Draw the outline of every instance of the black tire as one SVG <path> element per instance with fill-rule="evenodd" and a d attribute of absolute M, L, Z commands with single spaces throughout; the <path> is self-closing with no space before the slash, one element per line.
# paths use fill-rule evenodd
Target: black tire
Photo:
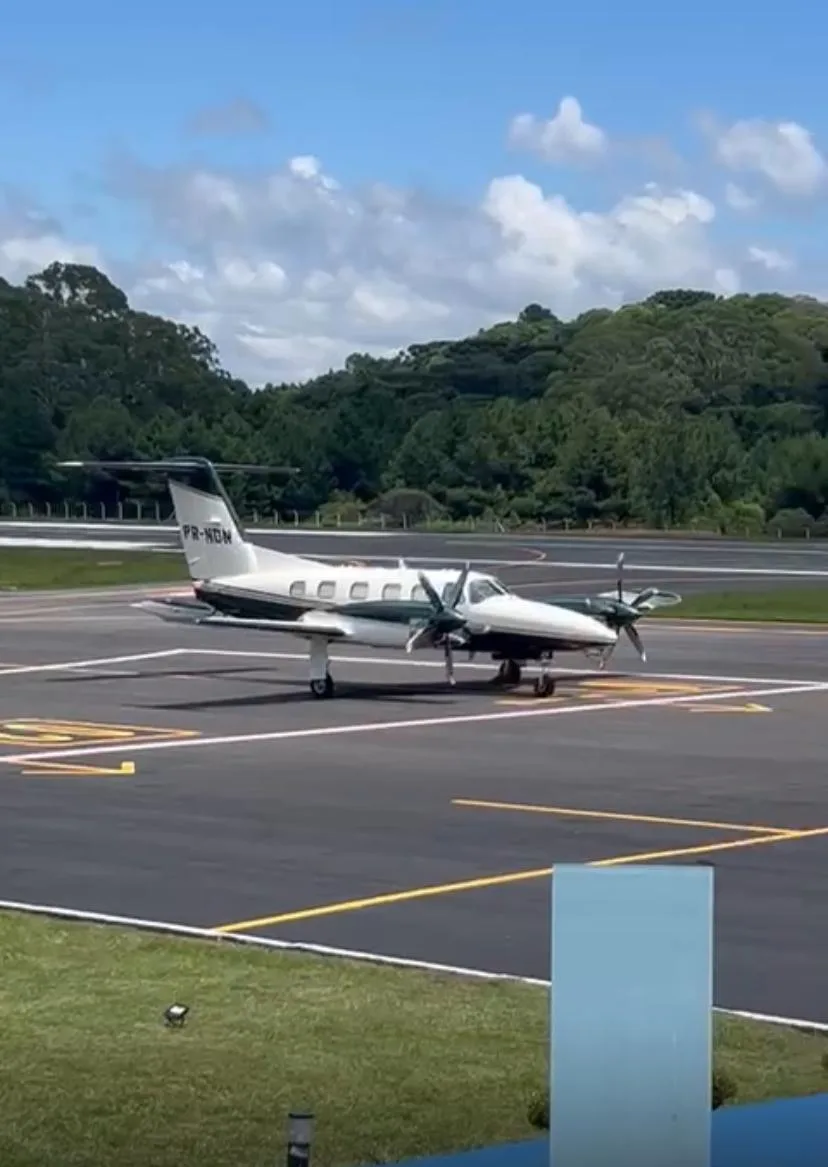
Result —
<path fill-rule="evenodd" d="M 554 678 L 550 676 L 542 676 L 537 677 L 534 687 L 535 695 L 540 698 L 547 698 L 554 695 L 556 687 L 556 682 Z"/>
<path fill-rule="evenodd" d="M 310 682 L 310 689 L 312 694 L 319 699 L 326 699 L 331 698 L 334 694 L 334 683 L 329 673 L 323 680 L 315 679 Z"/>

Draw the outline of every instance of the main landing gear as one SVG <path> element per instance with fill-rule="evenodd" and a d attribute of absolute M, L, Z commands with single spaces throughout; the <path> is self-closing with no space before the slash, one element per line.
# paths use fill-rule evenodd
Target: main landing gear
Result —
<path fill-rule="evenodd" d="M 328 699 L 333 697 L 335 692 L 334 682 L 329 671 L 328 643 L 325 639 L 315 638 L 310 641 L 310 690 L 313 696 L 319 699 Z"/>
<path fill-rule="evenodd" d="M 503 660 L 500 665 L 494 680 L 496 685 L 506 688 L 516 688 L 520 685 L 522 677 L 521 665 L 517 661 L 511 660 Z M 556 679 L 551 674 L 546 666 L 546 661 L 542 661 L 541 672 L 534 682 L 533 689 L 535 695 L 539 698 L 548 698 L 554 695 L 556 687 Z"/>

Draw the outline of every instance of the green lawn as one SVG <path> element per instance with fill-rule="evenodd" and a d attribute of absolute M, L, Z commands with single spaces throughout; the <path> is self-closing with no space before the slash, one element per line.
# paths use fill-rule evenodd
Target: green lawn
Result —
<path fill-rule="evenodd" d="M 527 1103 L 546 1078 L 547 991 L 507 983 L 487 983 L 328 959 L 258 950 L 4 913 L 0 915 L 0 1099 L 0 1163 L 5 1167 L 236 1167 L 269 1167 L 284 1160 L 284 1121 L 290 1108 L 310 1107 L 319 1117 L 313 1167 L 350 1167 L 537 1135 L 526 1119 Z M 717 1063 L 736 1080 L 739 1101 L 818 1092 L 828 1079 L 820 1063 L 826 1040 L 766 1025 L 716 1018 Z M 164 1007 L 177 999 L 192 1005 L 191 1018 L 182 1030 L 168 1030 L 160 1020 Z"/>
<path fill-rule="evenodd" d="M 654 611 L 652 617 L 672 619 L 715 619 L 737 621 L 766 621 L 804 623 L 828 623 L 828 586 L 745 591 L 725 591 L 685 596 L 681 604 Z"/>
<path fill-rule="evenodd" d="M 178 582 L 189 578 L 183 554 L 140 551 L 64 549 L 17 547 L 0 547 L 0 590 L 74 588 L 152 583 Z"/>

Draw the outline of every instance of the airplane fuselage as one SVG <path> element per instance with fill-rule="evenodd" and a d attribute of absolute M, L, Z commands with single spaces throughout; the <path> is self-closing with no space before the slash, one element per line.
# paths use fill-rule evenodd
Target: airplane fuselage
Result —
<path fill-rule="evenodd" d="M 297 632 L 305 622 L 317 629 L 328 626 L 350 641 L 378 648 L 404 648 L 414 628 L 434 615 L 417 570 L 409 567 L 386 568 L 351 564 L 331 565 L 297 559 L 291 567 L 195 582 L 195 597 L 223 615 L 238 619 L 295 621 Z M 464 647 L 471 652 L 490 653 L 496 657 L 530 660 L 550 650 L 601 648 L 614 644 L 618 635 L 600 621 L 583 614 L 529 600 L 508 591 L 495 576 L 470 571 L 461 601 L 454 607 L 468 621 L 463 635 Z M 444 600 L 461 573 L 456 569 L 430 571 L 428 580 Z"/>

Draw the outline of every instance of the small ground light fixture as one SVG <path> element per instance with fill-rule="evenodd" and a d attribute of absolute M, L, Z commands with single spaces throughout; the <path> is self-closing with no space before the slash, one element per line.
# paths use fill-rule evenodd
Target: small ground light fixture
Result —
<path fill-rule="evenodd" d="M 308 1112 L 293 1111 L 289 1115 L 288 1120 L 287 1167 L 309 1167 L 311 1156 L 311 1147 L 314 1130 L 314 1115 Z"/>
<path fill-rule="evenodd" d="M 182 1027 L 191 1008 L 185 1004 L 173 1003 L 164 1011 L 164 1016 L 165 1024 L 170 1027 Z"/>

